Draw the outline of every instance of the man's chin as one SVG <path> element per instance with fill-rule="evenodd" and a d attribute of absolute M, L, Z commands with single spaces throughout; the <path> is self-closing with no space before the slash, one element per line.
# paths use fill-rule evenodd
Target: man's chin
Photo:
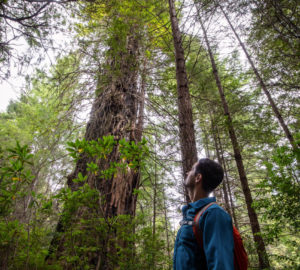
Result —
<path fill-rule="evenodd" d="M 184 183 L 184 187 L 189 190 L 192 190 L 194 188 L 194 184 L 190 183 Z"/>

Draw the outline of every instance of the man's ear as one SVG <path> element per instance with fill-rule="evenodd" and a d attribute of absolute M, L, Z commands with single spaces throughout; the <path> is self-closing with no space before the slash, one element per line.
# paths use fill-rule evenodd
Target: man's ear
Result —
<path fill-rule="evenodd" d="M 200 174 L 196 174 L 198 175 L 195 177 L 195 183 L 200 183 L 202 180 L 202 174 L 198 173 Z"/>

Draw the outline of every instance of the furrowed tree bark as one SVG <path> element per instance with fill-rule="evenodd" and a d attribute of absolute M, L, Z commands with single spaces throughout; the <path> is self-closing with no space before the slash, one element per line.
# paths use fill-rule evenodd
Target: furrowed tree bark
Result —
<path fill-rule="evenodd" d="M 86 140 L 96 140 L 106 135 L 113 135 L 116 139 L 120 139 L 124 138 L 130 141 L 136 141 L 136 134 L 137 130 L 136 126 L 137 114 L 137 74 L 138 64 L 137 60 L 138 48 L 138 43 L 134 36 L 129 36 L 127 43 L 127 51 L 117 56 L 111 61 L 110 66 L 117 71 L 119 65 L 121 72 L 116 76 L 107 74 L 108 79 L 111 83 L 104 91 L 99 94 L 95 101 L 91 111 L 89 123 L 87 125 L 85 137 Z M 130 195 L 126 194 L 129 187 L 130 190 L 136 186 L 136 180 L 131 179 L 129 184 L 126 189 L 121 190 L 122 183 L 124 179 L 119 179 L 118 175 L 111 179 L 111 185 L 99 185 L 97 177 L 93 179 L 93 176 L 89 175 L 88 182 L 96 187 L 106 195 L 105 215 L 109 217 L 121 214 L 130 214 L 134 213 L 135 206 Z M 86 173 L 86 160 L 83 156 L 76 165 L 75 171 L 68 178 L 68 185 L 72 188 L 77 188 L 72 180 L 81 172 Z M 119 161 L 119 157 L 113 153 L 111 159 L 108 158 L 106 164 L 101 164 L 101 169 L 109 165 L 114 160 Z M 129 178 L 134 178 L 132 174 Z"/>
<path fill-rule="evenodd" d="M 195 136 L 195 132 L 193 120 L 191 99 L 188 84 L 188 80 L 186 70 L 184 52 L 182 43 L 182 39 L 175 8 L 174 0 L 169 0 L 169 9 L 175 52 L 176 75 L 177 83 L 178 104 L 179 118 L 179 133 L 181 150 L 182 162 L 183 174 L 184 178 L 193 165 L 197 160 L 197 153 Z M 191 201 L 190 200 L 187 192 L 185 189 L 185 197 L 187 202 Z"/>
<path fill-rule="evenodd" d="M 270 93 L 265 83 L 257 69 L 245 45 L 241 40 L 235 29 L 232 24 L 228 16 L 221 5 L 219 4 L 218 4 L 231 29 L 239 43 L 246 56 L 259 83 L 270 104 L 273 111 L 284 132 L 292 147 L 295 152 L 299 150 L 298 149 L 300 145 L 296 143 L 293 136 L 283 118 Z"/>
<path fill-rule="evenodd" d="M 229 109 L 219 75 L 217 67 L 208 39 L 206 31 L 201 18 L 200 12 L 197 6 L 198 17 L 204 36 L 205 41 L 207 48 L 213 71 L 213 74 L 215 78 L 216 84 L 218 88 L 225 116 L 231 142 L 233 147 L 234 155 L 239 175 L 242 188 L 244 194 L 253 235 L 259 260 L 260 269 L 269 269 L 270 267 L 265 245 L 264 241 L 261 235 L 261 231 L 257 215 L 254 208 L 252 207 L 253 201 L 247 178 L 245 171 L 242 157 L 239 144 L 236 136 L 231 115 Z"/>
<path fill-rule="evenodd" d="M 86 128 L 85 139 L 88 141 L 97 139 L 107 135 L 113 135 L 116 140 L 125 138 L 127 140 L 136 142 L 141 139 L 142 116 L 143 105 L 140 106 L 140 115 L 142 115 L 139 124 L 139 129 L 137 132 L 137 95 L 138 53 L 138 41 L 133 34 L 127 37 L 126 52 L 122 51 L 116 56 L 110 58 L 108 65 L 111 68 L 101 75 L 106 77 L 107 85 L 103 86 L 99 83 L 98 87 L 102 86 L 102 91 L 97 90 L 98 94 L 94 101 L 90 115 L 90 119 Z M 140 175 L 138 171 L 130 170 L 125 174 L 118 172 L 108 180 L 102 179 L 98 176 L 87 171 L 87 163 L 95 161 L 83 154 L 79 159 L 73 172 L 68 177 L 67 184 L 72 191 L 76 191 L 82 184 L 75 183 L 72 179 L 76 179 L 79 173 L 87 176 L 86 182 L 91 187 L 97 189 L 103 198 L 99 204 L 99 209 L 100 217 L 109 218 L 119 215 L 125 215 L 134 216 L 136 207 L 136 197 L 133 192 L 139 185 Z M 91 254 L 89 260 L 89 264 L 97 269 L 113 269 L 106 254 L 114 252 L 109 246 L 108 239 L 102 243 L 100 254 Z M 64 250 L 64 242 L 63 235 L 66 229 L 60 218 L 55 232 L 63 236 L 54 236 L 49 250 L 50 254 L 55 253 L 58 259 Z M 120 155 L 116 146 L 107 159 L 96 162 L 101 171 L 110 167 L 111 162 L 120 162 Z M 107 238 L 111 238 L 115 237 L 114 232 Z M 79 219 L 82 215 L 80 213 L 76 213 Z"/>

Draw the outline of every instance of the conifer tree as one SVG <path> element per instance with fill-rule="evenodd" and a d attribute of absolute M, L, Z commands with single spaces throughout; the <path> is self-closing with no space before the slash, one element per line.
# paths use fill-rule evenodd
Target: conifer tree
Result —
<path fill-rule="evenodd" d="M 183 177 L 185 177 L 188 172 L 192 167 L 197 160 L 197 153 L 195 136 L 195 132 L 192 113 L 192 107 L 189 89 L 188 84 L 188 80 L 186 72 L 184 50 L 183 51 L 182 39 L 180 31 L 174 2 L 173 0 L 169 0 L 169 10 L 173 36 L 173 40 L 175 51 L 176 74 L 177 84 L 178 105 L 179 121 L 179 133 L 182 157 Z M 187 193 L 185 191 L 186 200 L 189 201 Z"/>
<path fill-rule="evenodd" d="M 261 269 L 269 268 L 269 261 L 267 256 L 265 244 L 263 239 L 261 235 L 261 231 L 257 215 L 255 210 L 253 207 L 253 201 L 250 189 L 249 188 L 248 180 L 246 175 L 240 148 L 234 128 L 232 119 L 219 75 L 218 69 L 215 60 L 207 35 L 205 27 L 204 27 L 200 13 L 199 7 L 197 7 L 198 17 L 203 33 L 209 56 L 211 62 L 212 68 L 216 83 L 222 103 L 223 108 L 226 119 L 229 135 L 231 140 L 235 158 L 236 163 L 239 174 L 242 187 L 245 198 L 246 203 L 252 231 L 254 240 L 257 245 L 257 251 L 259 259 L 259 264 Z"/>

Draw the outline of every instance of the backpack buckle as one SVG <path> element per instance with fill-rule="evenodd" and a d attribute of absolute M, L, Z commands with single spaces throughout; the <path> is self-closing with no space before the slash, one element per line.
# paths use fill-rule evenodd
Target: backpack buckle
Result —
<path fill-rule="evenodd" d="M 194 221 L 192 220 L 182 220 L 179 222 L 180 226 L 186 225 L 190 225 L 193 226 L 194 225 Z"/>

